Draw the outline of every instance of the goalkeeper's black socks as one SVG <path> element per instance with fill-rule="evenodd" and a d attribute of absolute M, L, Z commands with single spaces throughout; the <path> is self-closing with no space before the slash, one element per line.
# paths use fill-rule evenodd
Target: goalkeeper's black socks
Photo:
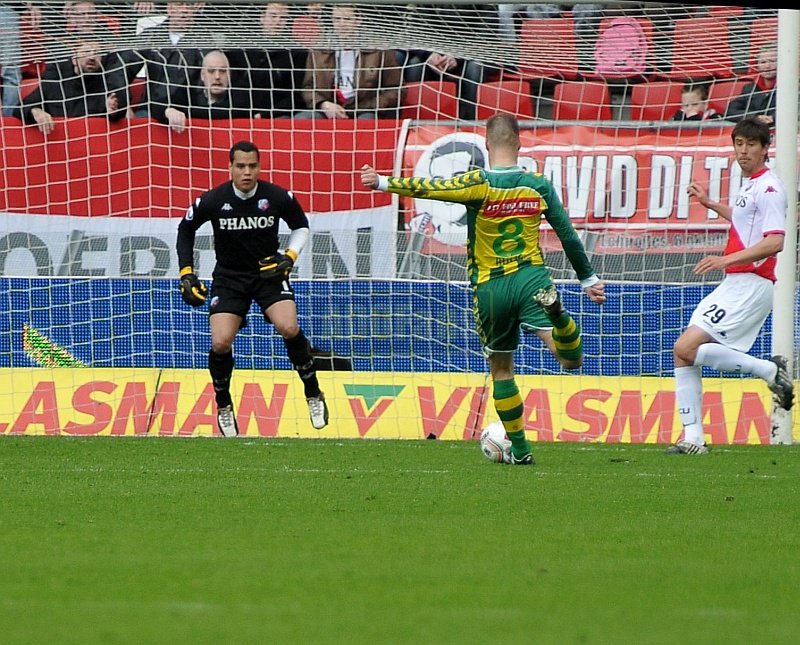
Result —
<path fill-rule="evenodd" d="M 215 353 L 213 350 L 209 350 L 208 365 L 215 393 L 215 397 L 218 407 L 224 407 L 232 404 L 232 400 L 230 392 L 230 386 L 231 378 L 234 366 L 234 360 L 232 351 L 222 354 Z"/>
<path fill-rule="evenodd" d="M 289 339 L 283 338 L 286 347 L 288 356 L 304 385 L 304 393 L 306 398 L 318 397 L 321 391 L 320 389 L 313 358 L 310 352 L 310 343 L 304 334 L 301 329 L 299 334 L 293 338 Z"/>

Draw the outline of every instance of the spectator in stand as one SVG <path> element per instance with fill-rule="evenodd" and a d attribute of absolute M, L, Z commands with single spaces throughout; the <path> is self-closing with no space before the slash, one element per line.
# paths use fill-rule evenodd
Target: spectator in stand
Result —
<path fill-rule="evenodd" d="M 484 80 L 488 80 L 486 76 L 486 66 L 479 61 L 457 58 L 448 54 L 423 50 L 409 50 L 405 59 L 401 61 L 405 68 L 404 77 L 406 82 L 428 81 L 437 79 L 455 81 L 458 87 L 459 105 L 459 118 L 466 120 L 475 120 L 478 88 Z"/>
<path fill-rule="evenodd" d="M 103 68 L 113 53 L 103 55 L 101 42 L 88 40 L 76 42 L 74 55 L 70 59 L 49 63 L 46 67 L 38 87 L 23 100 L 17 115 L 27 124 L 35 124 L 43 134 L 48 135 L 55 129 L 54 117 L 70 117 L 103 116 L 114 122 L 126 116 L 127 98 L 124 76 L 117 74 L 110 74 Z"/>
<path fill-rule="evenodd" d="M 235 105 L 235 94 L 231 91 L 230 78 L 230 65 L 227 57 L 221 50 L 213 50 L 204 56 L 200 76 L 201 86 L 189 88 L 187 105 L 172 105 L 164 110 L 164 121 L 173 131 L 180 133 L 184 131 L 188 119 L 192 118 L 209 120 L 218 119 L 247 118 L 253 116 L 249 109 Z"/>
<path fill-rule="evenodd" d="M 203 9 L 203 2 L 172 2 L 166 4 L 166 19 L 146 29 L 138 36 L 135 48 L 123 51 L 120 56 L 128 82 L 132 82 L 142 68 L 146 68 L 147 82 L 140 107 L 135 112 L 135 116 L 153 118 L 166 123 L 165 110 L 172 105 L 185 106 L 189 104 L 188 89 L 199 85 L 199 76 L 204 54 L 215 48 L 222 38 L 221 34 L 212 34 L 196 24 L 196 18 Z"/>
<path fill-rule="evenodd" d="M 17 13 L 8 5 L 0 2 L 0 69 L 2 84 L 2 116 L 12 116 L 20 103 L 21 63 L 20 36 L 20 22 Z"/>
<path fill-rule="evenodd" d="M 295 110 L 302 107 L 301 91 L 308 52 L 295 45 L 291 28 L 289 4 L 284 2 L 271 2 L 266 4 L 260 14 L 261 34 L 271 46 L 266 49 L 241 49 L 228 52 L 232 70 L 238 71 L 231 83 L 235 86 L 244 88 L 242 104 L 251 105 L 254 116 L 268 118 L 291 117 Z"/>
<path fill-rule="evenodd" d="M 395 50 L 363 49 L 354 49 L 361 31 L 362 15 L 355 5 L 335 4 L 331 11 L 333 35 L 332 47 L 328 49 L 313 49 L 309 51 L 303 83 L 303 97 L 308 110 L 298 113 L 296 118 L 321 118 L 338 119 L 361 118 L 398 118 L 402 92 L 402 74 L 396 62 Z"/>
<path fill-rule="evenodd" d="M 68 38 L 85 39 L 92 38 L 104 42 L 113 42 L 115 38 L 119 36 L 119 29 L 112 29 L 113 22 L 107 16 L 100 13 L 94 0 L 81 0 L 69 1 L 64 3 L 65 31 Z"/>
<path fill-rule="evenodd" d="M 459 100 L 458 109 L 460 120 L 476 120 L 478 87 L 484 82 L 498 77 L 501 69 L 478 60 L 458 58 L 439 50 L 408 50 L 398 52 L 398 62 L 403 68 L 404 80 L 409 83 L 413 82 L 442 80 L 456 82 Z M 415 19 L 424 21 L 438 34 L 457 34 L 473 43 L 480 42 L 489 47 L 507 47 L 506 34 L 500 26 L 497 11 L 493 11 L 485 5 L 446 5 L 426 6 L 422 5 L 417 8 L 418 14 Z"/>
<path fill-rule="evenodd" d="M 672 121 L 703 121 L 716 119 L 720 119 L 721 115 L 717 113 L 714 109 L 709 107 L 708 101 L 709 93 L 708 84 L 704 83 L 687 83 L 682 87 L 681 102 L 681 108 L 674 115 Z"/>
<path fill-rule="evenodd" d="M 731 100 L 727 107 L 725 114 L 725 120 L 737 122 L 747 117 L 756 117 L 771 127 L 775 124 L 776 107 L 777 47 L 776 43 L 767 43 L 759 51 L 756 65 L 758 73 L 755 79 L 744 86 L 740 95 Z"/>

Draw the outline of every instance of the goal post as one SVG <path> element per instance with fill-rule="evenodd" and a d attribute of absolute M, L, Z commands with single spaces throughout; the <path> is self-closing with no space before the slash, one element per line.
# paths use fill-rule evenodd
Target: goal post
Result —
<path fill-rule="evenodd" d="M 715 199 L 731 200 L 742 179 L 732 155 L 728 120 L 675 124 L 682 86 L 691 79 L 709 89 L 709 103 L 720 113 L 752 74 L 753 55 L 765 42 L 778 41 L 778 122 L 774 164 L 792 196 L 797 185 L 797 11 L 651 3 L 573 3 L 571 11 L 547 14 L 542 4 L 398 3 L 357 3 L 362 22 L 352 48 L 395 50 L 401 85 L 377 87 L 398 92 L 397 118 L 332 120 L 295 118 L 190 119 L 182 132 L 139 113 L 148 66 L 133 69 L 125 119 L 57 117 L 49 135 L 11 116 L 0 120 L 0 434 L 217 435 L 206 360 L 210 340 L 206 310 L 188 309 L 178 296 L 175 236 L 178 221 L 196 196 L 228 178 L 228 151 L 236 140 L 251 139 L 260 147 L 264 178 L 293 190 L 309 215 L 312 234 L 293 275 L 302 326 L 319 353 L 320 377 L 331 411 L 331 423 L 321 434 L 310 426 L 301 387 L 279 338 L 254 308 L 235 345 L 234 402 L 244 436 L 473 439 L 493 418 L 486 364 L 474 327 L 465 264 L 463 208 L 363 190 L 357 171 L 366 162 L 386 174 L 444 176 L 487 164 L 484 120 L 498 110 L 516 114 L 523 130 L 519 164 L 545 174 L 554 185 L 610 293 L 602 308 L 586 301 L 553 232 L 544 223 L 541 243 L 566 305 L 583 327 L 586 364 L 577 374 L 565 374 L 537 339 L 525 336 L 516 361 L 531 440 L 670 443 L 680 434 L 671 369 L 671 349 L 695 305 L 722 276 L 697 277 L 691 270 L 701 256 L 723 250 L 727 224 L 686 196 L 688 182 L 701 181 Z M 208 0 L 194 5 L 191 29 L 204 36 L 201 49 L 220 48 L 231 59 L 230 83 L 253 100 L 268 76 L 248 76 L 241 52 L 271 49 L 296 52 L 337 44 L 330 3 L 289 2 L 287 29 L 267 34 L 261 16 L 268 3 Z M 710 443 L 789 443 L 800 440 L 800 428 L 791 415 L 771 419 L 771 395 L 762 380 L 706 373 L 704 407 Z M 22 14 L 23 94 L 34 91 L 47 64 L 69 57 L 80 29 L 60 4 L 34 0 L 38 13 Z M 796 372 L 798 362 L 796 205 L 792 202 L 774 312 L 752 350 L 755 355 L 785 354 Z M 139 48 L 169 19 L 164 2 L 150 14 L 137 14 L 138 2 L 96 2 L 114 53 Z M 595 47 L 600 34 L 617 18 L 635 18 L 646 40 L 642 69 L 615 74 L 596 70 Z M 214 260 L 211 230 L 198 231 L 195 266 L 208 281 Z M 446 54 L 460 63 L 453 74 L 435 75 L 426 67 L 425 51 Z M 189 77 L 199 84 L 200 69 L 191 64 Z M 292 92 L 302 110 L 303 86 Z"/>
<path fill-rule="evenodd" d="M 779 13 L 778 32 L 777 118 L 775 140 L 776 171 L 790 194 L 784 250 L 778 257 L 777 273 L 778 279 L 775 290 L 773 316 L 773 353 L 787 357 L 790 373 L 794 375 L 797 362 L 799 341 L 796 299 L 798 267 L 797 225 L 798 203 L 800 196 L 796 191 L 798 184 L 798 85 L 800 50 L 798 46 L 800 30 L 800 14 L 797 10 L 780 9 Z M 792 414 L 774 405 L 772 416 L 771 443 L 788 444 L 793 443 Z"/>

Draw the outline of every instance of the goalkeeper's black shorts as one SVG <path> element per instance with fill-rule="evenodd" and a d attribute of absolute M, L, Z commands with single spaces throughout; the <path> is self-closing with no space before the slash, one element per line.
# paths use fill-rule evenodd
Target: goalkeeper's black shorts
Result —
<path fill-rule="evenodd" d="M 242 317 L 242 328 L 247 325 L 246 317 L 251 307 L 252 302 L 255 301 L 266 320 L 270 322 L 264 311 L 274 303 L 286 300 L 294 300 L 294 293 L 289 280 L 275 281 L 264 280 L 257 272 L 245 272 L 222 268 L 218 267 L 214 269 L 209 299 L 209 316 L 218 313 L 231 313 Z"/>

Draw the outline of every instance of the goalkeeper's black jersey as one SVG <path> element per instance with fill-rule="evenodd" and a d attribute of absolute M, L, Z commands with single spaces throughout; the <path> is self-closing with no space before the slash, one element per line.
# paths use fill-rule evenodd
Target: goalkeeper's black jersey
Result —
<path fill-rule="evenodd" d="M 292 192 L 265 181 L 259 181 L 253 195 L 245 199 L 240 198 L 234 190 L 233 183 L 229 181 L 204 193 L 189 208 L 178 226 L 177 249 L 180 268 L 194 265 L 193 256 L 195 233 L 205 222 L 210 222 L 213 229 L 216 260 L 219 267 L 237 270 L 258 272 L 260 260 L 277 252 L 279 244 L 279 220 L 283 219 L 291 230 L 309 227 L 308 218 Z"/>

